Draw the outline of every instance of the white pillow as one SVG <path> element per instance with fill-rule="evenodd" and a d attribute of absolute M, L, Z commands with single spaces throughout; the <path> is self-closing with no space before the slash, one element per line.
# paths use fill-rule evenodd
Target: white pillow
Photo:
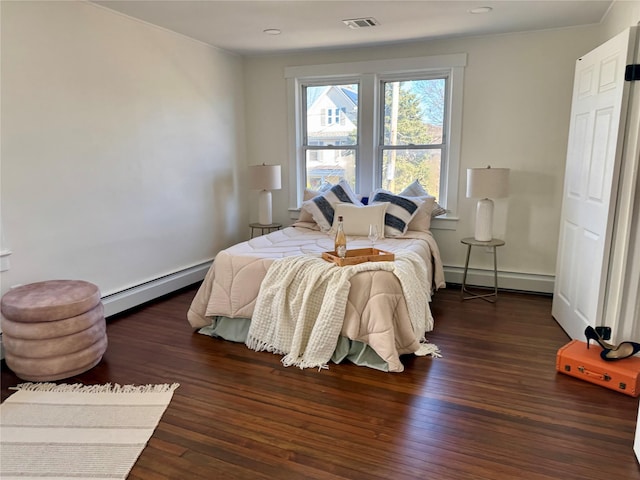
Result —
<path fill-rule="evenodd" d="M 417 197 L 431 196 L 422 186 L 417 179 L 398 194 L 402 196 Z M 435 201 L 431 213 L 431 217 L 434 217 L 442 215 L 446 213 L 446 209 L 445 209 L 436 202 Z M 412 230 L 421 230 L 419 229 L 409 228 Z"/>
<path fill-rule="evenodd" d="M 350 203 L 361 206 L 363 205 L 358 199 L 347 182 L 343 180 L 329 190 L 318 195 L 311 199 L 304 202 L 302 207 L 311 215 L 313 219 L 320 227 L 321 231 L 327 232 L 331 229 L 334 219 L 334 212 L 335 206 L 339 203 Z"/>
<path fill-rule="evenodd" d="M 412 197 L 397 195 L 382 189 L 377 189 L 372 194 L 370 200 L 370 204 L 375 205 L 376 203 L 389 202 L 385 216 L 385 220 L 384 237 L 396 237 L 402 235 L 407 231 L 409 224 L 417 213 L 420 206 L 424 201 L 417 197 Z"/>
<path fill-rule="evenodd" d="M 333 227 L 330 232 L 335 233 L 337 226 L 339 215 L 343 216 L 343 228 L 346 235 L 363 236 L 368 236 L 369 232 L 369 225 L 373 224 L 378 226 L 379 238 L 384 238 L 384 230 L 385 214 L 389 204 L 385 201 L 374 205 L 366 206 L 359 206 L 348 203 L 340 203 L 336 205 L 335 210 Z"/>

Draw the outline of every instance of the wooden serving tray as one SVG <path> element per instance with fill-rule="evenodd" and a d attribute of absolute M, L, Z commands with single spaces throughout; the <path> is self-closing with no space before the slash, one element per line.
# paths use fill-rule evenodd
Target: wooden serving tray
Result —
<path fill-rule="evenodd" d="M 366 262 L 387 261 L 394 261 L 395 257 L 393 253 L 373 248 L 365 248 L 361 249 L 357 249 L 347 250 L 345 258 L 340 258 L 335 251 L 325 252 L 322 253 L 322 258 L 339 266 L 343 266 L 354 265 Z"/>

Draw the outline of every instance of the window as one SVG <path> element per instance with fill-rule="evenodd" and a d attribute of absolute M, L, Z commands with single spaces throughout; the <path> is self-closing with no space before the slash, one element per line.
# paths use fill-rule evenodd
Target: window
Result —
<path fill-rule="evenodd" d="M 381 123 L 383 127 L 380 132 L 382 137 L 380 141 L 381 187 L 398 194 L 416 179 L 436 198 L 440 198 L 441 161 L 446 155 L 446 147 L 443 127 L 446 110 L 446 94 L 447 76 L 437 78 L 385 81 L 381 80 L 381 90 L 384 99 L 380 103 Z"/>
<path fill-rule="evenodd" d="M 345 178 L 355 190 L 356 173 L 355 169 L 358 132 L 358 117 L 357 113 L 358 85 L 345 83 L 305 84 L 301 86 L 301 95 L 304 100 L 301 119 L 303 128 L 301 147 L 305 176 L 304 186 L 309 189 L 318 190 L 328 183 L 334 184 Z"/>
<path fill-rule="evenodd" d="M 290 97 L 290 124 L 292 135 L 290 169 L 294 173 L 290 186 L 290 210 L 298 211 L 305 188 L 318 189 L 327 183 L 336 183 L 343 179 L 350 183 L 356 192 L 366 195 L 379 187 L 398 193 L 416 179 L 448 210 L 446 221 L 434 224 L 435 228 L 455 228 L 455 224 L 446 224 L 456 219 L 461 121 L 463 67 L 466 63 L 466 54 L 287 68 L 286 73 Z"/>
<path fill-rule="evenodd" d="M 341 119 L 341 111 L 346 111 L 345 106 L 340 108 L 328 109 L 325 111 L 327 112 L 326 123 L 324 123 L 329 125 L 333 124 L 339 124 L 344 125 L 344 118 Z"/>

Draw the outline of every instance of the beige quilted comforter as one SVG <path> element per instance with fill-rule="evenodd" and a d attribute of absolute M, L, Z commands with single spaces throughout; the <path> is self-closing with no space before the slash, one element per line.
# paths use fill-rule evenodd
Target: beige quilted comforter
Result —
<path fill-rule="evenodd" d="M 251 318 L 253 313 L 260 286 L 268 268 L 274 260 L 282 257 L 302 254 L 320 256 L 322 252 L 333 250 L 333 238 L 326 233 L 299 227 L 290 227 L 237 244 L 219 253 L 192 302 L 187 317 L 192 327 L 200 328 L 211 324 L 211 317 Z M 397 277 L 391 271 L 375 270 L 361 272 L 352 277 L 341 335 L 368 344 L 389 366 L 389 371 L 396 372 L 404 370 L 399 355 L 417 352 L 420 346 L 414 333 L 401 286 Z M 443 269 L 437 245 L 431 234 L 420 232 L 408 232 L 407 238 L 380 239 L 375 243 L 376 248 L 393 252 L 408 250 L 417 253 L 425 262 L 430 284 L 423 287 L 430 293 L 445 286 Z M 349 249 L 370 247 L 368 239 L 364 237 L 349 237 Z"/>

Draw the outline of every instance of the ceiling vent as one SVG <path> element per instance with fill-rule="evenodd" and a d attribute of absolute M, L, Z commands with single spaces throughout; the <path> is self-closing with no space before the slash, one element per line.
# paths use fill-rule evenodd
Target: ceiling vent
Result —
<path fill-rule="evenodd" d="M 346 19 L 341 21 L 351 29 L 356 29 L 360 28 L 378 26 L 379 22 L 375 19 L 371 17 L 366 18 Z"/>

